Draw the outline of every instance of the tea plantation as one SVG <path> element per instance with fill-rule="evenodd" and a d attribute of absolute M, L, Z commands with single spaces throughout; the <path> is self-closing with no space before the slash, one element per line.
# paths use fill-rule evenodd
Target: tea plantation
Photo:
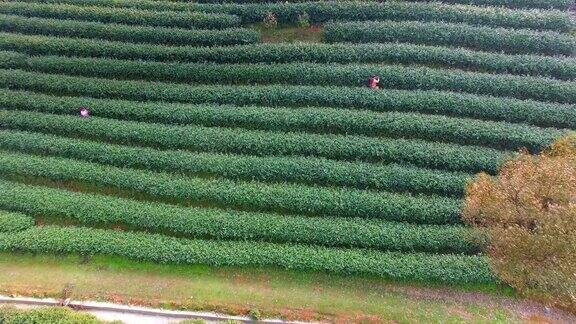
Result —
<path fill-rule="evenodd" d="M 576 40 L 570 0 L 318 1 L 199 0 L 22 0 L 0 2 L 0 250 L 40 253 L 104 254 L 154 262 L 224 266 L 267 266 L 308 271 L 377 276 L 384 279 L 455 284 L 481 284 L 497 282 L 482 251 L 484 236 L 463 225 L 460 216 L 466 182 L 477 172 L 496 173 L 500 164 L 521 149 L 536 153 L 576 126 Z M 322 43 L 263 42 L 263 25 L 278 29 L 298 25 L 321 30 Z M 380 88 L 367 87 L 370 76 L 380 76 Z M 88 109 L 90 117 L 81 117 L 80 108 Z"/>

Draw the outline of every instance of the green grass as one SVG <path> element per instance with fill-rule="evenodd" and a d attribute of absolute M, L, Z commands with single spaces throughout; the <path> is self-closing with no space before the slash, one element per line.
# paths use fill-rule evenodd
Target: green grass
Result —
<path fill-rule="evenodd" d="M 323 26 L 319 25 L 312 25 L 309 27 L 299 27 L 292 25 L 279 24 L 276 28 L 268 28 L 261 24 L 255 24 L 250 27 L 256 29 L 261 33 L 262 41 L 266 43 L 295 43 L 299 42 L 306 43 L 318 43 L 322 42 L 323 36 Z"/>
<path fill-rule="evenodd" d="M 246 314 L 253 309 L 258 309 L 265 316 L 276 316 L 289 319 L 345 321 L 362 321 L 433 322 L 456 323 L 465 320 L 469 322 L 514 322 L 520 320 L 520 315 L 495 304 L 488 304 L 431 297 L 413 297 L 422 293 L 442 296 L 446 294 L 468 295 L 472 292 L 483 291 L 491 301 L 514 295 L 509 288 L 494 286 L 465 286 L 450 288 L 431 285 L 423 286 L 392 283 L 369 277 L 345 277 L 320 273 L 288 271 L 271 268 L 244 268 L 172 265 L 162 265 L 145 262 L 138 262 L 116 257 L 93 256 L 89 258 L 69 255 L 63 256 L 0 253 L 0 293 L 59 297 L 64 287 L 70 287 L 73 299 L 94 299 L 193 310 L 212 310 L 235 314 Z"/>

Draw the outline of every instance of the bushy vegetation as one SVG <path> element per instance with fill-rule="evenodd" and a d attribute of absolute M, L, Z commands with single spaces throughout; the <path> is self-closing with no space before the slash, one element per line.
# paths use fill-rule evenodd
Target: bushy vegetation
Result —
<path fill-rule="evenodd" d="M 338 134 L 415 138 L 433 141 L 440 140 L 467 145 L 479 145 L 502 149 L 514 149 L 524 147 L 532 151 L 537 151 L 549 145 L 554 139 L 561 135 L 563 131 L 551 128 L 541 128 L 527 125 L 425 114 L 396 112 L 375 112 L 324 107 L 312 108 L 303 107 L 298 109 L 279 107 L 245 106 L 241 107 L 229 105 L 207 104 L 194 105 L 173 103 L 146 103 L 120 100 L 98 99 L 83 97 L 61 97 L 20 91 L 0 90 L 0 105 L 6 110 L 24 110 L 58 114 L 75 114 L 81 105 L 92 107 L 93 116 L 125 120 L 149 122 L 177 125 L 193 125 L 231 127 L 276 131 L 299 132 L 309 132 L 321 134 Z"/>
<path fill-rule="evenodd" d="M 258 242 L 240 242 L 182 239 L 160 235 L 88 228 L 82 228 L 45 226 L 32 228 L 21 232 L 0 235 L 0 250 L 16 250 L 36 252 L 55 253 L 109 254 L 162 263 L 182 263 L 205 264 L 217 266 L 229 265 L 238 266 L 275 266 L 287 269 L 310 271 L 311 270 L 350 275 L 354 274 L 379 276 L 387 279 L 455 283 L 471 283 L 476 284 L 491 283 L 495 280 L 484 257 L 444 254 L 440 255 L 419 253 L 382 252 L 362 249 L 337 249 L 306 245 L 281 244 Z"/>
<path fill-rule="evenodd" d="M 34 218 L 19 213 L 9 212 L 0 209 L 0 232 L 14 232 L 26 229 L 30 227 L 34 226 Z"/>
<path fill-rule="evenodd" d="M 0 148 L 10 150 L 71 158 L 121 167 L 129 167 L 194 175 L 221 177 L 243 180 L 256 180 L 264 182 L 293 182 L 314 185 L 337 186 L 384 191 L 408 192 L 459 197 L 463 194 L 464 185 L 469 177 L 467 173 L 441 171 L 396 164 L 375 165 L 370 163 L 337 161 L 313 157 L 288 156 L 284 157 L 274 156 L 266 157 L 198 152 L 187 152 L 179 150 L 161 150 L 123 145 L 119 145 L 34 133 L 5 130 L 0 132 Z"/>
<path fill-rule="evenodd" d="M 380 82 L 388 88 L 416 90 L 444 90 L 502 97 L 507 97 L 565 103 L 576 103 L 576 87 L 573 83 L 541 78 L 501 75 L 455 71 L 440 71 L 436 69 L 421 67 L 417 68 L 394 65 L 387 66 L 377 65 L 351 65 L 298 63 L 282 64 L 239 64 L 179 63 L 148 62 L 97 58 L 72 58 L 57 56 L 27 56 L 20 53 L 8 52 L 0 52 L 4 59 L 0 63 L 0 67 L 21 68 L 50 73 L 59 73 L 75 75 L 121 79 L 140 79 L 156 81 L 165 81 L 206 84 L 292 84 L 326 86 L 365 86 L 367 78 L 375 74 L 380 75 Z"/>
<path fill-rule="evenodd" d="M 61 4 L 55 5 L 36 3 L 10 2 L 2 2 L 0 5 L 0 13 L 30 17 L 52 18 L 56 19 L 73 20 L 81 20 L 108 23 L 115 23 L 133 25 L 155 26 L 189 28 L 212 29 L 221 29 L 235 27 L 239 26 L 241 20 L 237 16 L 222 14 L 211 14 L 195 12 L 157 12 L 144 10 L 97 7 L 85 7 Z"/>
<path fill-rule="evenodd" d="M 94 38 L 137 43 L 155 43 L 171 45 L 188 45 L 192 44 L 197 46 L 218 45 L 228 45 L 254 43 L 260 41 L 260 34 L 255 30 L 244 28 L 234 28 L 219 30 L 195 30 L 176 28 L 141 26 L 134 26 L 118 24 L 71 20 L 66 20 L 8 15 L 0 14 L 0 30 L 28 34 L 37 34 L 73 37 Z"/>
<path fill-rule="evenodd" d="M 495 28 L 436 22 L 411 22 L 377 21 L 375 22 L 347 22 L 331 23 L 326 26 L 325 33 L 326 40 L 331 43 L 338 42 L 368 43 L 375 42 L 404 42 L 428 45 L 432 44 L 436 45 L 465 47 L 478 50 L 498 52 L 502 51 L 513 54 L 571 55 L 576 51 L 576 38 L 569 35 L 552 32 L 540 32 L 518 29 Z"/>
<path fill-rule="evenodd" d="M 118 98 L 139 101 L 158 101 L 192 103 L 209 103 L 241 105 L 290 106 L 294 107 L 311 106 L 365 109 L 376 111 L 404 111 L 467 117 L 479 119 L 531 124 L 535 126 L 576 128 L 576 110 L 570 105 L 465 94 L 451 92 L 394 90 L 384 89 L 377 91 L 366 88 L 303 86 L 239 86 L 207 85 L 193 86 L 180 84 L 138 81 L 126 81 L 98 78 L 79 77 L 13 70 L 0 69 L 0 85 L 6 88 L 27 90 L 60 95 L 88 96 L 98 98 Z"/>
<path fill-rule="evenodd" d="M 516 28 L 526 28 L 538 30 L 553 30 L 565 32 L 571 30 L 573 26 L 570 16 L 567 12 L 553 11 L 497 9 L 475 6 L 457 6 L 433 2 L 427 3 L 412 3 L 392 1 L 382 2 L 365 2 L 361 1 L 323 2 L 316 1 L 300 3 L 275 3 L 265 2 L 244 4 L 226 3 L 217 4 L 140 0 L 93 0 L 89 2 L 82 0 L 40 0 L 49 3 L 66 3 L 70 4 L 124 8 L 133 8 L 163 11 L 169 10 L 176 11 L 193 11 L 234 14 L 240 16 L 244 22 L 261 22 L 268 13 L 274 13 L 277 17 L 279 23 L 296 23 L 299 15 L 305 12 L 310 15 L 310 22 L 317 23 L 332 21 L 400 20 L 431 21 L 441 21 L 466 24 Z M 36 2 L 39 0 L 23 0 L 27 2 Z"/>
<path fill-rule="evenodd" d="M 4 324 L 20 324 L 24 323 L 29 324 L 91 324 L 117 323 L 115 322 L 107 322 L 101 321 L 91 314 L 76 312 L 68 308 L 50 308 L 46 307 L 42 308 L 23 310 L 7 306 L 0 306 L 0 322 Z"/>
<path fill-rule="evenodd" d="M 323 218 L 319 217 L 294 216 L 288 217 L 282 215 L 207 208 L 180 207 L 164 204 L 148 202 L 138 202 L 128 199 L 72 192 L 0 181 L 0 204 L 2 208 L 24 212 L 31 215 L 49 216 L 53 218 L 73 219 L 87 226 L 124 224 L 130 227 L 152 232 L 169 233 L 180 236 L 235 240 L 255 240 L 281 243 L 286 242 L 312 244 L 325 246 L 369 248 L 378 250 L 467 253 L 475 253 L 479 251 L 479 244 L 474 240 L 482 240 L 482 235 L 462 226 L 415 225 L 383 221 L 375 219 L 353 219 L 338 217 Z M 20 231 L 34 224 L 20 216 L 22 225 L 16 228 Z M 8 231 L 15 231 L 16 227 L 3 227 Z"/>
<path fill-rule="evenodd" d="M 161 197 L 184 204 L 195 201 L 194 205 L 231 207 L 241 210 L 254 210 L 292 214 L 301 214 L 315 216 L 339 216 L 381 219 L 426 224 L 453 224 L 459 222 L 460 201 L 452 198 L 432 196 L 420 196 L 383 192 L 375 192 L 343 188 L 328 188 L 289 184 L 267 184 L 255 182 L 242 182 L 223 179 L 208 179 L 185 177 L 168 174 L 119 168 L 61 158 L 43 157 L 15 153 L 4 152 L 0 157 L 0 173 L 7 175 L 19 175 L 49 179 L 55 181 L 78 181 L 94 185 L 135 191 L 154 197 Z"/>
<path fill-rule="evenodd" d="M 574 232 L 563 216 L 573 214 L 571 195 L 561 197 L 572 206 L 560 210 L 556 201 L 561 189 L 573 190 L 573 170 L 560 167 L 557 151 L 545 151 L 540 159 L 527 156 L 540 153 L 559 137 L 576 129 L 576 40 L 570 14 L 565 0 L 328 1 L 232 1 L 67 0 L 19 0 L 0 3 L 0 210 L 0 250 L 51 253 L 107 254 L 152 262 L 240 266 L 274 266 L 287 269 L 376 276 L 387 279 L 462 284 L 494 284 L 500 280 L 524 291 L 552 291 L 570 308 L 568 268 L 548 259 L 551 246 L 572 258 Z M 525 196 L 488 195 L 506 174 L 520 193 L 536 192 L 543 195 L 528 195 L 530 213 L 522 213 L 513 198 Z M 478 172 L 486 173 L 470 188 L 482 191 L 468 197 L 464 219 L 483 228 L 499 223 L 500 242 L 494 232 L 472 228 L 462 223 L 465 184 Z M 539 181 L 544 187 L 524 186 L 511 168 L 522 164 L 524 175 L 537 177 L 540 160 L 553 161 Z M 280 40 L 288 23 L 291 35 L 304 33 L 304 40 L 324 43 L 259 43 Z M 493 223 L 482 217 L 483 202 L 505 217 Z M 515 276 L 533 270 L 541 260 L 541 278 Z M 541 223 L 534 216 L 544 205 L 550 220 Z M 511 260 L 504 257 L 515 247 L 523 249 Z M 562 275 L 551 277 L 552 265 L 562 270 Z M 556 238 L 551 228 L 563 230 Z"/>
<path fill-rule="evenodd" d="M 490 238 L 488 249 L 491 265 L 500 279 L 527 295 L 536 297 L 569 309 L 576 312 L 576 282 L 573 271 L 576 267 L 576 134 L 566 137 L 538 156 L 522 155 L 505 163 L 496 178 L 484 174 L 468 185 L 464 218 L 468 223 L 486 230 Z"/>
<path fill-rule="evenodd" d="M 571 81 L 576 79 L 576 60 L 572 58 L 531 55 L 508 55 L 499 53 L 481 52 L 460 48 L 421 45 L 405 43 L 359 44 L 336 43 L 332 44 L 306 44 L 302 43 L 288 44 L 277 43 L 272 45 L 268 43 L 213 47 L 181 46 L 176 47 L 151 44 L 139 44 L 109 41 L 97 39 L 80 39 L 74 38 L 4 33 L 0 33 L 0 49 L 13 50 L 34 55 L 61 55 L 83 57 L 105 57 L 121 59 L 133 59 L 162 61 L 232 63 L 280 63 L 303 62 L 328 63 L 384 63 L 415 64 L 436 67 L 458 68 L 466 70 L 505 74 L 542 76 Z"/>
<path fill-rule="evenodd" d="M 534 8 L 551 9 L 551 8 L 564 10 L 569 8 L 572 3 L 571 0 L 442 0 L 441 3 L 459 4 L 483 6 L 495 6 L 513 8 Z M 220 3 L 224 2 L 239 3 L 256 3 L 261 2 L 258 0 L 197 0 L 194 2 L 203 3 Z M 311 0 L 290 0 L 286 1 L 278 0 L 270 0 L 266 2 L 307 2 Z M 435 2 L 432 0 L 405 0 L 409 2 Z M 184 2 L 187 0 L 173 0 L 171 1 Z M 332 0 L 335 1 L 351 1 L 349 0 Z M 382 1 L 380 0 L 366 0 L 369 1 Z M 361 0 L 352 0 L 356 2 Z"/>
<path fill-rule="evenodd" d="M 120 143 L 137 143 L 141 145 L 169 149 L 183 149 L 195 151 L 246 154 L 260 156 L 291 156 L 295 155 L 318 156 L 337 160 L 375 162 L 397 162 L 445 170 L 475 172 L 481 170 L 496 171 L 500 161 L 508 153 L 486 147 L 458 145 L 446 143 L 417 140 L 376 138 L 356 136 L 332 135 L 320 135 L 307 133 L 262 131 L 215 127 L 191 126 L 179 126 L 114 120 L 93 117 L 85 123 L 78 123 L 76 117 L 51 115 L 30 112 L 0 110 L 0 126 L 13 129 L 33 131 L 80 137 L 98 138 Z"/>

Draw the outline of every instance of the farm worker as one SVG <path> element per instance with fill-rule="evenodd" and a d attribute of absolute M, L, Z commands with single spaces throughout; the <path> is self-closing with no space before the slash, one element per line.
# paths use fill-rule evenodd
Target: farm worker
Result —
<path fill-rule="evenodd" d="M 379 84 L 380 80 L 379 76 L 375 75 L 369 78 L 368 86 L 372 89 L 379 89 Z"/>
<path fill-rule="evenodd" d="M 90 115 L 90 113 L 88 109 L 84 107 L 81 107 L 80 110 L 80 116 L 83 117 L 89 117 Z"/>

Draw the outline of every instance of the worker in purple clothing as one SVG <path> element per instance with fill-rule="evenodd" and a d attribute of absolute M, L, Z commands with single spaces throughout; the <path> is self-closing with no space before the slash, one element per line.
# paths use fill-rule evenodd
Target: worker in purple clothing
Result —
<path fill-rule="evenodd" d="M 81 107 L 79 111 L 80 115 L 80 116 L 85 118 L 90 117 L 90 112 L 87 108 L 83 107 Z"/>

